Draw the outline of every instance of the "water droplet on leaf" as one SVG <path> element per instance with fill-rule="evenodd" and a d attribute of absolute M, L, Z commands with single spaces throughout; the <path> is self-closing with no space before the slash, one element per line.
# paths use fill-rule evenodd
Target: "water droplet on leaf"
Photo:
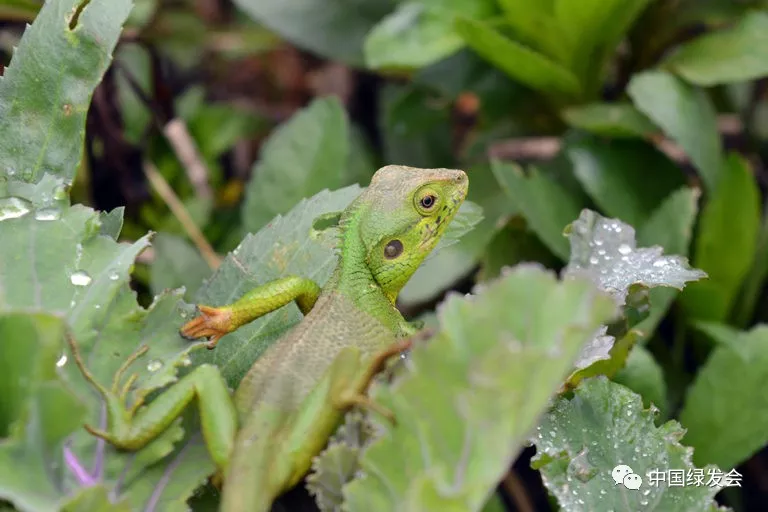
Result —
<path fill-rule="evenodd" d="M 623 255 L 626 255 L 632 252 L 632 249 L 628 244 L 624 243 L 625 244 L 621 244 L 618 248 L 619 253 Z"/>
<path fill-rule="evenodd" d="M 80 270 L 74 273 L 70 276 L 70 280 L 73 285 L 80 286 L 88 286 L 92 282 L 92 278 L 87 272 Z"/>
<path fill-rule="evenodd" d="M 35 211 L 35 219 L 41 221 L 48 221 L 59 220 L 61 213 L 59 209 L 53 208 L 46 208 Z"/>
<path fill-rule="evenodd" d="M 9 197 L 0 199 L 0 221 L 18 218 L 28 213 L 31 209 L 31 203 L 24 199 L 16 197 Z"/>
<path fill-rule="evenodd" d="M 153 372 L 155 372 L 162 368 L 163 364 L 161 361 L 157 360 L 153 360 L 148 363 L 147 367 L 148 371 Z"/>
<path fill-rule="evenodd" d="M 62 367 L 66 364 L 68 359 L 66 354 L 62 354 L 60 358 L 57 360 L 56 365 L 58 367 Z"/>

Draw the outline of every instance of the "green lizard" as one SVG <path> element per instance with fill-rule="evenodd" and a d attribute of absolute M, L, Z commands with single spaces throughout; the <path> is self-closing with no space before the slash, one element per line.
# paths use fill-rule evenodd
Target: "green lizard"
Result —
<path fill-rule="evenodd" d="M 371 380 L 391 356 L 406 350 L 415 331 L 395 307 L 396 296 L 438 241 L 466 197 L 469 181 L 464 171 L 386 166 L 376 172 L 369 187 L 339 216 L 338 266 L 323 289 L 306 278 L 289 276 L 256 287 L 234 303 L 220 307 L 198 306 L 201 315 L 182 326 L 181 334 L 189 338 L 209 337 L 208 347 L 212 349 L 223 335 L 294 300 L 306 317 L 299 324 L 280 338 L 253 364 L 231 399 L 224 380 L 214 366 L 202 364 L 145 406 L 140 401 L 127 409 L 124 398 L 132 379 L 120 388 L 120 375 L 146 348 L 125 362 L 109 391 L 93 380 L 72 346 L 75 358 L 87 379 L 98 389 L 107 403 L 108 419 L 106 432 L 86 425 L 87 430 L 124 450 L 137 450 L 161 434 L 195 397 L 198 401 L 203 435 L 211 456 L 224 477 L 221 510 L 228 512 L 267 512 L 275 498 L 298 483 L 343 418 L 344 411 L 353 406 L 377 407 L 364 396 Z"/>

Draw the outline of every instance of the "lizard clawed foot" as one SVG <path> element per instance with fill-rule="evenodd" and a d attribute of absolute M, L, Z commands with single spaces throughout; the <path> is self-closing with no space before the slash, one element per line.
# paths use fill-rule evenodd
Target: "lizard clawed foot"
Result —
<path fill-rule="evenodd" d="M 339 404 L 344 408 L 347 408 L 355 406 L 365 410 L 377 413 L 386 418 L 394 426 L 397 422 L 394 413 L 385 407 L 372 400 L 367 396 L 362 394 L 349 394 L 342 397 Z"/>
<path fill-rule="evenodd" d="M 84 429 L 92 435 L 96 437 L 100 438 L 112 444 L 116 444 L 113 438 L 109 433 L 99 429 L 87 424 L 83 425 Z"/>
<path fill-rule="evenodd" d="M 198 309 L 201 315 L 191 320 L 182 326 L 180 330 L 180 335 L 188 339 L 195 339 L 203 337 L 210 338 L 206 346 L 209 349 L 213 349 L 222 337 L 232 331 L 231 325 L 232 325 L 231 311 L 227 308 L 217 308 L 203 305 L 199 305 Z"/>

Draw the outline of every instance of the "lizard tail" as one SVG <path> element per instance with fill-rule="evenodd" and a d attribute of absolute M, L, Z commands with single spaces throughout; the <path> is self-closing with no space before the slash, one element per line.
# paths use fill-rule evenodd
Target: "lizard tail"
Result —
<path fill-rule="evenodd" d="M 220 508 L 220 512 L 270 512 L 274 500 L 284 491 L 286 479 L 280 458 L 280 429 L 278 424 L 269 426 L 262 424 L 243 428 L 239 433 L 235 445 L 235 449 L 227 469 Z"/>

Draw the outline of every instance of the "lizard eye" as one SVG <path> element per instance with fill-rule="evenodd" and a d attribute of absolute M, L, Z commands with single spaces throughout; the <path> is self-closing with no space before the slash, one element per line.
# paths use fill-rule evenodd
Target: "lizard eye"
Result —
<path fill-rule="evenodd" d="M 384 248 L 384 254 L 385 258 L 389 259 L 393 259 L 398 257 L 403 251 L 403 245 L 401 241 L 396 239 L 389 242 Z"/>
<path fill-rule="evenodd" d="M 421 189 L 414 199 L 414 202 L 417 210 L 423 215 L 428 215 L 438 207 L 440 202 L 439 195 L 431 188 Z"/>
<path fill-rule="evenodd" d="M 420 202 L 421 206 L 426 209 L 429 209 L 433 207 L 436 201 L 436 200 L 435 196 L 430 194 L 423 197 L 422 198 Z"/>

